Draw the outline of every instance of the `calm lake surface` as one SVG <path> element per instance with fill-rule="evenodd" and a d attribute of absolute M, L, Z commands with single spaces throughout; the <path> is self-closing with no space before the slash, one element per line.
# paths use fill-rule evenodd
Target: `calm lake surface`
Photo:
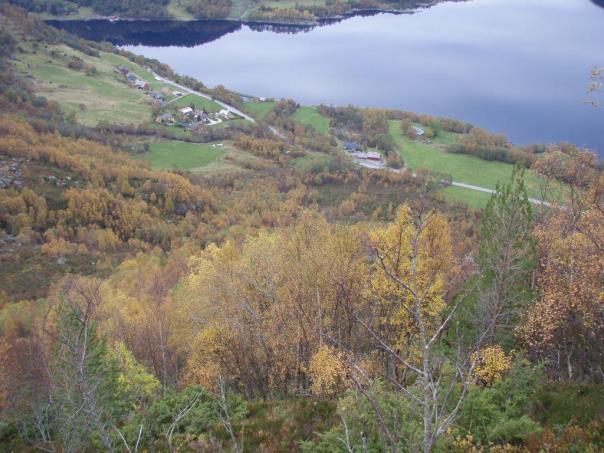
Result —
<path fill-rule="evenodd" d="M 604 107 L 596 109 L 586 104 L 590 72 L 594 65 L 604 65 L 602 38 L 604 29 L 604 8 L 600 0 L 473 0 L 466 2 L 445 3 L 411 14 L 358 17 L 296 33 L 277 33 L 269 30 L 257 31 L 246 25 L 233 27 L 199 45 L 184 42 L 182 48 L 174 44 L 173 34 L 166 33 L 165 44 L 155 36 L 151 45 L 144 45 L 145 39 L 134 40 L 137 44 L 124 46 L 129 50 L 170 64 L 177 72 L 193 76 L 210 86 L 220 84 L 242 93 L 265 97 L 290 98 L 304 104 L 332 104 L 395 108 L 461 119 L 493 131 L 506 133 L 513 142 L 520 144 L 567 141 L 597 149 L 602 157 L 604 149 Z"/>

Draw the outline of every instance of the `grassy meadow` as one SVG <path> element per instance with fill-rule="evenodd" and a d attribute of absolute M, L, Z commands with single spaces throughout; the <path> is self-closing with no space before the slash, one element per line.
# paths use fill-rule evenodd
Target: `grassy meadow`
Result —
<path fill-rule="evenodd" d="M 389 132 L 395 141 L 409 170 L 428 169 L 433 171 L 451 175 L 454 181 L 478 186 L 495 190 L 497 182 L 508 182 L 513 170 L 513 165 L 497 161 L 487 161 L 471 155 L 446 153 L 445 145 L 453 143 L 462 135 L 444 132 L 429 145 L 419 141 L 411 140 L 403 134 L 399 121 L 393 120 L 389 122 Z M 484 206 L 489 198 L 489 194 L 463 188 L 451 187 L 444 190 L 445 197 L 452 201 L 464 202 L 470 206 L 480 208 Z M 539 178 L 528 170 L 525 177 L 529 196 L 538 197 Z"/>
<path fill-rule="evenodd" d="M 315 107 L 302 106 L 292 115 L 292 119 L 301 123 L 312 126 L 319 132 L 323 134 L 327 134 L 329 127 L 329 119 L 320 114 Z"/>
<path fill-rule="evenodd" d="M 464 188 L 460 187 L 450 186 L 444 188 L 440 191 L 446 200 L 451 203 L 460 203 L 474 209 L 484 209 L 492 194 Z"/>
<path fill-rule="evenodd" d="M 186 107 L 192 105 L 194 105 L 196 109 L 205 110 L 206 112 L 213 113 L 220 111 L 222 108 L 219 104 L 209 99 L 193 94 L 185 94 L 185 95 L 170 103 L 169 105 L 178 108 Z"/>
<path fill-rule="evenodd" d="M 263 119 L 267 114 L 271 112 L 275 105 L 275 102 L 271 101 L 260 102 L 254 101 L 248 101 L 243 104 L 243 110 L 247 112 L 251 115 L 260 119 Z"/>
<path fill-rule="evenodd" d="M 296 158 L 292 162 L 293 166 L 300 170 L 307 171 L 316 166 L 326 167 L 330 164 L 333 159 L 333 156 L 321 153 L 312 153 L 308 152 L 305 156 Z"/>
<path fill-rule="evenodd" d="M 153 169 L 160 169 L 165 170 L 174 169 L 194 171 L 215 161 L 224 155 L 225 151 L 224 147 L 212 147 L 211 144 L 202 144 L 165 140 L 150 144 L 149 152 L 143 155 L 142 158 L 148 161 Z"/>
<path fill-rule="evenodd" d="M 291 117 L 294 120 L 303 124 L 312 126 L 317 131 L 323 134 L 327 134 L 329 129 L 329 118 L 326 117 L 320 114 L 315 107 L 309 106 L 300 106 L 297 110 Z M 276 103 L 273 101 L 266 101 L 262 102 L 258 101 L 248 101 L 243 104 L 243 109 L 251 115 L 259 119 L 264 119 L 273 109 Z"/>
<path fill-rule="evenodd" d="M 115 69 L 114 62 L 104 58 L 89 56 L 63 45 L 40 48 L 29 46 L 17 55 L 16 68 L 21 71 L 32 76 L 36 93 L 58 103 L 63 110 L 69 113 L 73 113 L 78 121 L 87 126 L 94 126 L 103 121 L 119 124 L 138 124 L 151 119 L 152 105 L 151 99 L 141 91 L 129 86 Z M 67 65 L 70 57 L 77 57 L 96 69 L 96 74 L 88 75 L 82 70 L 71 69 Z M 137 74 L 145 72 L 143 68 L 138 67 Z"/>

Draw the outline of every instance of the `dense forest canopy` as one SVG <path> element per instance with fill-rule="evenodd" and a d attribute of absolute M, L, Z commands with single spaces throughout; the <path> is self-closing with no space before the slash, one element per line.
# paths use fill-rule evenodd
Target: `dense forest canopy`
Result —
<path fill-rule="evenodd" d="M 223 87 L 210 88 L 161 64 L 107 45 L 88 42 L 45 25 L 19 8 L 0 5 L 0 361 L 0 445 L 4 451 L 97 451 L 448 451 L 539 452 L 601 451 L 604 447 L 604 201 L 602 165 L 593 153 L 570 145 L 515 147 L 504 137 L 455 120 L 390 110 L 321 106 L 311 109 L 290 100 L 249 101 Z M 453 156 L 462 156 L 510 170 L 479 210 L 446 198 L 451 176 L 419 169 L 409 171 L 398 147 L 419 145 Z M 157 95 L 162 88 L 147 68 L 200 94 L 181 99 L 173 94 L 176 108 L 160 104 L 128 82 L 127 73 L 144 78 Z M 216 99 L 250 112 L 255 122 L 233 117 L 185 126 L 158 122 L 159 117 L 186 121 L 181 109 L 209 119 Z M 106 111 L 117 113 L 120 96 L 137 107 L 139 122 L 107 121 Z M 216 159 L 179 166 L 170 158 L 193 149 Z M 378 154 L 384 165 L 376 170 L 358 165 L 353 157 L 367 152 Z M 85 2 L 88 7 L 138 9 L 137 2 Z M 79 102 L 65 101 L 70 83 L 80 83 Z M 112 87 L 85 105 L 86 95 L 99 85 Z M 61 83 L 47 83 L 47 75 L 63 77 Z M 120 94 L 103 110 L 114 90 Z"/>

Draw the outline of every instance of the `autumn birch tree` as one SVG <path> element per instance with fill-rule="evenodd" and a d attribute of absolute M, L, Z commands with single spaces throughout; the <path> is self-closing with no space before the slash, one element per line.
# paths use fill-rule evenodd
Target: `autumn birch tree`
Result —
<path fill-rule="evenodd" d="M 423 425 L 423 438 L 418 449 L 428 452 L 432 451 L 437 441 L 453 423 L 469 384 L 469 375 L 473 367 L 469 354 L 458 350 L 451 361 L 436 351 L 440 337 L 448 327 L 461 300 L 453 304 L 448 303 L 447 296 L 457 272 L 448 224 L 443 216 L 432 211 L 419 211 L 414 213 L 404 205 L 398 211 L 394 222 L 375 231 L 372 236 L 375 254 L 375 270 L 371 280 L 372 290 L 378 301 L 379 312 L 374 326 L 370 326 L 359 317 L 357 318 L 372 336 L 387 358 L 393 362 L 394 371 L 388 371 L 386 376 L 394 385 L 396 389 L 411 400 Z"/>
<path fill-rule="evenodd" d="M 596 170 L 596 158 L 589 153 L 579 152 L 568 155 L 558 155 L 543 162 L 539 170 L 566 183 L 569 189 L 569 196 L 565 204 L 553 208 L 547 222 L 537 227 L 535 232 L 540 250 L 540 274 L 538 280 L 539 298 L 529 311 L 524 323 L 519 329 L 531 356 L 536 359 L 544 360 L 551 375 L 561 380 L 588 380 L 604 383 L 604 294 L 602 285 L 604 272 L 604 177 Z"/>

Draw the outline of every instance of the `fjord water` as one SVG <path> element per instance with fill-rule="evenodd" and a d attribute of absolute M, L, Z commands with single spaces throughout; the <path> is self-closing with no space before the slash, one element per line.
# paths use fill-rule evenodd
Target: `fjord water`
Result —
<path fill-rule="evenodd" d="M 170 64 L 177 72 L 193 76 L 210 86 L 221 84 L 236 91 L 266 97 L 288 97 L 305 104 L 355 105 L 401 109 L 461 119 L 493 131 L 506 133 L 513 142 L 520 144 L 568 141 L 604 152 L 604 108 L 596 109 L 586 104 L 590 72 L 594 65 L 604 65 L 604 47 L 602 41 L 604 26 L 604 8 L 591 0 L 474 0 L 442 3 L 414 14 L 359 17 L 297 33 L 277 33 L 270 31 L 255 31 L 244 25 L 210 42 L 192 47 L 135 45 L 126 47 L 132 51 Z"/>

